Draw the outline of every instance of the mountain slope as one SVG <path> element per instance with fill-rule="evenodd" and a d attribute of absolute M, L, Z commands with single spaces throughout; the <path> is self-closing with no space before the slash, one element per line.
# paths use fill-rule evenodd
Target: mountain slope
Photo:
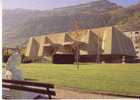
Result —
<path fill-rule="evenodd" d="M 131 6 L 125 9 L 122 9 L 114 11 L 112 14 L 113 15 L 118 16 L 113 20 L 119 19 L 116 24 L 119 26 L 117 27 L 124 31 L 139 30 L 140 30 L 140 3 L 137 4 L 132 6 Z"/>
<path fill-rule="evenodd" d="M 50 32 L 60 32 L 69 31 L 73 30 L 73 23 L 75 16 L 80 16 L 79 18 L 80 26 L 82 29 L 89 28 L 105 26 L 111 25 L 115 25 L 119 28 L 123 30 L 131 29 L 140 28 L 139 21 L 134 21 L 137 20 L 135 19 L 140 20 L 139 15 L 140 10 L 139 8 L 139 4 L 136 5 L 128 8 L 123 8 L 113 3 L 106 0 L 99 0 L 101 1 L 92 2 L 85 4 L 74 6 L 59 8 L 54 9 L 49 11 L 43 11 L 27 10 L 23 9 L 9 10 L 4 10 L 3 17 L 3 42 L 4 46 L 14 46 L 19 45 L 23 43 L 31 36 L 46 34 Z M 138 26 L 129 27 L 131 28 L 128 27 L 132 22 L 136 24 Z"/>

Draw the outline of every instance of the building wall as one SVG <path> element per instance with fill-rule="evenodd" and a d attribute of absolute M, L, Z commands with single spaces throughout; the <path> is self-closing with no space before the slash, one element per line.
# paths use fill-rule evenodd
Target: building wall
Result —
<path fill-rule="evenodd" d="M 102 54 L 111 54 L 112 52 L 112 27 L 108 27 L 110 28 L 105 28 L 105 29 L 102 33 L 102 47 L 103 51 Z"/>
<path fill-rule="evenodd" d="M 30 52 L 32 44 L 32 38 L 33 40 L 32 36 L 28 41 L 26 48 L 26 53 L 25 54 L 26 56 L 30 56 L 30 53 L 32 52 Z"/>
<path fill-rule="evenodd" d="M 37 56 L 39 48 L 39 44 L 32 36 L 29 40 L 28 45 L 27 43 L 27 47 L 26 56 L 27 56 L 31 58 L 37 57 L 38 55 Z"/>
<path fill-rule="evenodd" d="M 42 45 L 45 43 L 45 37 L 47 36 L 39 36 L 41 37 L 36 37 L 35 39 L 37 42 L 39 46 L 39 48 L 37 54 L 39 56 L 43 56 L 43 49 L 44 49 Z"/>
<path fill-rule="evenodd" d="M 118 54 L 125 55 L 134 56 L 135 54 L 135 52 L 133 44 L 130 38 L 126 37 L 123 33 L 118 30 L 114 28 L 112 31 L 113 31 L 112 34 L 112 54 Z"/>
<path fill-rule="evenodd" d="M 124 32 L 125 35 L 130 38 L 133 43 L 135 50 L 135 52 L 139 59 L 140 57 L 140 31 L 131 31 L 129 32 Z"/>
<path fill-rule="evenodd" d="M 88 46 L 87 51 L 88 56 L 89 55 L 93 55 L 97 54 L 97 52 L 98 50 L 101 54 L 101 49 L 102 49 L 99 43 L 99 45 L 98 44 L 98 39 L 100 43 L 101 42 L 98 37 L 94 32 L 90 31 L 88 37 L 89 35 L 88 39 L 87 48 Z M 97 47 L 99 46 L 99 48 Z"/>
<path fill-rule="evenodd" d="M 132 33 L 132 37 L 135 49 L 137 55 L 140 59 L 140 31 L 135 31 L 133 32 Z"/>

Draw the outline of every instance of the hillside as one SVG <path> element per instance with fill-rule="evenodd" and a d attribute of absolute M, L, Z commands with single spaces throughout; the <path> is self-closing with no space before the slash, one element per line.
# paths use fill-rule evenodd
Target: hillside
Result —
<path fill-rule="evenodd" d="M 110 23 L 115 22 L 114 24 L 116 24 L 119 29 L 120 27 L 120 30 L 125 31 L 140 30 L 140 3 L 137 4 L 132 6 L 131 6 L 127 8 L 123 8 L 116 10 L 112 10 L 114 11 L 109 12 L 112 17 L 110 20 Z"/>
<path fill-rule="evenodd" d="M 113 3 L 106 0 L 101 0 L 99 1 L 91 2 L 86 4 L 82 4 L 74 6 L 65 7 L 61 8 L 56 8 L 52 10 L 47 11 L 31 10 L 23 9 L 7 10 L 3 10 L 3 45 L 6 46 L 12 46 L 21 45 L 21 44 L 26 42 L 30 36 L 40 35 L 49 33 L 50 32 L 60 32 L 69 31 L 73 30 L 73 23 L 75 16 L 79 16 L 80 27 L 83 29 L 88 28 L 98 27 L 111 25 L 115 25 L 122 30 L 126 31 L 127 30 L 133 30 L 140 29 L 140 4 L 135 5 L 127 8 L 123 8 Z"/>

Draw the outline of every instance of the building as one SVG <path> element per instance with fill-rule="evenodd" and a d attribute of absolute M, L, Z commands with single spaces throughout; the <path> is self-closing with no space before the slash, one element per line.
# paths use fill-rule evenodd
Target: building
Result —
<path fill-rule="evenodd" d="M 50 56 L 55 58 L 55 55 L 61 56 L 61 59 L 66 60 L 70 56 L 75 56 L 77 51 L 77 47 L 78 47 L 79 59 L 81 62 L 95 62 L 98 60 L 101 62 L 109 62 L 113 63 L 122 62 L 122 60 L 126 61 L 127 62 L 132 61 L 132 60 L 135 56 L 135 52 L 133 44 L 130 38 L 117 29 L 113 27 L 101 27 L 103 28 L 99 28 L 80 30 L 71 32 L 57 33 L 53 33 L 42 36 L 32 37 L 30 38 L 28 43 L 27 45 L 27 49 L 26 56 L 33 58 L 46 56 Z M 66 56 L 65 59 L 63 59 L 64 54 Z"/>
<path fill-rule="evenodd" d="M 129 37 L 132 41 L 134 46 L 137 58 L 140 59 L 140 31 L 130 31 L 128 32 L 124 32 L 125 35 Z"/>

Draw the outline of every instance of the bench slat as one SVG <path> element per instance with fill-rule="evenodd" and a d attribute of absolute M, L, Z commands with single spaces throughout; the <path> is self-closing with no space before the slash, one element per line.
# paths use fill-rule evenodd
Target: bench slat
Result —
<path fill-rule="evenodd" d="M 6 85 L 8 84 L 3 84 L 1 85 L 5 88 L 8 88 L 18 90 L 26 91 L 38 93 L 44 94 L 48 94 L 46 95 L 50 94 L 54 96 L 56 95 L 55 91 L 50 91 L 52 90 L 48 91 L 44 89 L 45 90 L 41 89 L 34 88 L 22 86 L 20 85 L 21 86 L 17 85 L 10 84 Z"/>
<path fill-rule="evenodd" d="M 12 97 L 7 95 L 2 95 L 2 98 L 5 99 L 10 99 Z"/>
<path fill-rule="evenodd" d="M 5 83 L 10 83 L 22 85 L 34 86 L 43 87 L 50 88 L 54 88 L 54 85 L 53 84 L 49 84 L 36 82 L 27 81 L 15 80 L 10 80 L 2 79 L 2 82 Z"/>

